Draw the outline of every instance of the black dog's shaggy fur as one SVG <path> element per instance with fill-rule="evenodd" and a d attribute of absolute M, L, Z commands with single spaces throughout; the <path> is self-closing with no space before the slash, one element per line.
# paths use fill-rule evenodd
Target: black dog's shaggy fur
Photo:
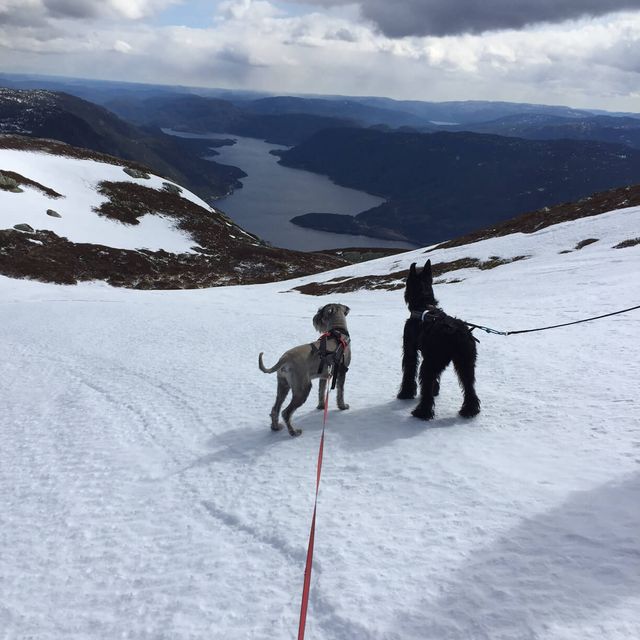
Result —
<path fill-rule="evenodd" d="M 405 323 L 403 339 L 403 356 L 402 363 L 403 375 L 401 387 L 397 397 L 401 399 L 413 399 L 417 393 L 416 378 L 419 351 L 422 356 L 419 376 L 421 387 L 421 400 L 412 412 L 413 416 L 426 420 L 434 418 L 434 396 L 438 395 L 440 375 L 452 361 L 464 394 L 464 399 L 459 414 L 467 419 L 476 415 L 480 412 L 480 401 L 475 392 L 475 365 L 477 356 L 476 341 L 466 324 L 460 320 L 447 315 L 439 308 L 433 293 L 431 263 L 429 259 L 421 272 L 417 272 L 415 262 L 411 265 L 407 279 L 404 297 L 412 316 Z M 424 320 L 419 316 L 426 311 Z"/>

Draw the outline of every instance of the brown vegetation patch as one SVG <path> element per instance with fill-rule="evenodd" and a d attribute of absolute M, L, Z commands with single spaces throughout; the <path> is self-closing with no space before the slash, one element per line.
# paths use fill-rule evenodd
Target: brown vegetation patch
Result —
<path fill-rule="evenodd" d="M 617 209 L 640 205 L 640 185 L 629 186 L 597 193 L 572 203 L 565 203 L 521 215 L 486 229 L 480 230 L 440 244 L 428 250 L 429 251 L 460 246 L 492 238 L 505 236 L 515 233 L 532 233 L 549 226 L 560 223 L 602 214 Z"/>
<path fill-rule="evenodd" d="M 477 268 L 483 270 L 487 270 L 495 268 L 499 266 L 526 259 L 531 256 L 516 256 L 512 258 L 501 258 L 497 256 L 491 256 L 486 262 L 478 261 Z"/>
<path fill-rule="evenodd" d="M 404 271 L 391 274 L 380 275 L 362 276 L 344 279 L 322 282 L 314 282 L 299 286 L 293 289 L 307 295 L 311 295 L 320 296 L 335 293 L 346 293 L 362 289 L 375 290 L 396 290 L 404 287 L 404 280 L 408 271 Z"/>
<path fill-rule="evenodd" d="M 3 176 L 12 180 L 19 186 L 28 186 L 36 189 L 48 196 L 55 199 L 64 197 L 63 195 L 50 188 L 45 186 L 18 173 L 12 171 L 0 170 L 0 176 Z M 2 189 L 2 183 L 0 183 L 0 189 Z"/>
<path fill-rule="evenodd" d="M 373 290 L 396 290 L 404 288 L 405 281 L 408 275 L 408 269 L 389 274 L 351 277 L 341 277 L 323 282 L 314 282 L 299 286 L 293 289 L 307 295 L 314 295 L 318 296 L 336 293 L 346 293 L 362 289 Z M 528 258 L 528 256 L 517 256 L 513 258 L 504 259 L 493 255 L 488 261 L 482 261 L 476 258 L 464 258 L 448 262 L 437 263 L 432 265 L 432 272 L 434 277 L 439 277 L 446 273 L 466 268 L 478 268 L 484 270 L 491 269 L 506 264 Z M 459 279 L 447 281 L 447 283 L 461 282 Z"/>
<path fill-rule="evenodd" d="M 626 240 L 619 243 L 612 248 L 614 248 L 618 249 L 631 247 L 640 244 L 640 236 L 639 238 L 635 238 Z"/>
<path fill-rule="evenodd" d="M 325 250 L 314 252 L 328 255 L 332 255 L 345 260 L 353 264 L 398 254 L 408 251 L 409 249 L 396 248 L 364 247 L 350 247 L 348 248 L 342 248 Z"/>
<path fill-rule="evenodd" d="M 211 217 L 209 211 L 175 193 L 165 190 L 154 189 L 140 184 L 128 181 L 117 182 L 103 181 L 98 186 L 97 191 L 109 200 L 94 209 L 99 215 L 114 219 L 124 223 L 134 225 L 139 224 L 139 219 L 146 214 L 161 214 L 171 216 L 178 220 L 194 217 Z"/>
<path fill-rule="evenodd" d="M 142 289 L 174 289 L 207 287 L 225 285 L 261 283 L 303 276 L 344 266 L 345 262 L 329 257 L 239 243 L 221 251 L 190 254 L 176 254 L 164 251 L 134 250 L 119 249 L 96 244 L 74 243 L 50 231 L 40 230 L 27 234 L 12 229 L 0 230 L 0 274 L 17 278 L 27 278 L 62 284 L 70 284 L 90 280 L 103 280 L 112 285 Z"/>
<path fill-rule="evenodd" d="M 588 238 L 577 243 L 575 247 L 575 250 L 579 250 L 587 246 L 596 242 L 598 242 L 598 239 L 592 238 Z"/>

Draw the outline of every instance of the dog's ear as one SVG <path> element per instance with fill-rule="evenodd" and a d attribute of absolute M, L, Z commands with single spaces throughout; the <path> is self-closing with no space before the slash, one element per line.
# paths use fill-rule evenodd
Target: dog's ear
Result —
<path fill-rule="evenodd" d="M 416 275 L 416 263 L 413 263 L 410 265 L 408 277 L 415 277 Z"/>
<path fill-rule="evenodd" d="M 433 281 L 431 263 L 430 258 L 425 264 L 424 268 L 423 268 L 421 276 L 422 276 L 423 280 L 426 280 L 431 285 Z"/>
<path fill-rule="evenodd" d="M 313 326 L 318 332 L 322 332 L 323 330 L 321 322 L 322 322 L 322 314 L 324 307 L 318 308 L 318 312 L 314 315 L 312 322 Z"/>
<path fill-rule="evenodd" d="M 344 315 L 347 316 L 349 313 L 350 312 L 350 308 L 349 307 L 345 305 L 341 305 L 343 310 Z"/>

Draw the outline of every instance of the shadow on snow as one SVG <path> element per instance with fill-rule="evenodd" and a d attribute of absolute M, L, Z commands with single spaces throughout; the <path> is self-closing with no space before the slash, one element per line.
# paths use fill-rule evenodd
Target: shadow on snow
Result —
<path fill-rule="evenodd" d="M 593 490 L 570 494 L 565 502 L 552 510 L 524 520 L 491 545 L 472 552 L 467 564 L 460 569 L 448 585 L 442 585 L 442 595 L 434 602 L 425 601 L 398 619 L 399 637 L 420 637 L 428 640 L 501 639 L 535 640 L 557 627 L 565 629 L 583 621 L 592 621 L 597 627 L 600 613 L 640 594 L 640 547 L 637 534 L 640 529 L 640 510 L 637 505 L 640 492 L 640 473 L 621 482 L 605 484 Z M 636 637 L 640 624 L 637 617 L 634 629 L 625 624 L 629 637 Z M 574 631 L 580 637 L 580 628 Z"/>

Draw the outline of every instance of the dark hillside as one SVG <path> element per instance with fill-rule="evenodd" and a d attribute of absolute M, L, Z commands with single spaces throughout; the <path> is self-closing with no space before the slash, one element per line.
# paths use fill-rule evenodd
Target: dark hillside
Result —
<path fill-rule="evenodd" d="M 350 129 L 323 131 L 293 149 L 280 153 L 283 164 L 327 175 L 339 184 L 369 192 L 387 198 L 386 202 L 353 218 L 317 213 L 299 216 L 293 220 L 302 226 L 385 237 L 403 237 L 412 242 L 426 244 L 445 240 L 506 219 L 520 213 L 579 199 L 595 192 L 640 182 L 640 151 L 621 145 L 575 140 L 535 141 L 500 136 L 469 133 L 388 133 L 372 130 Z"/>

